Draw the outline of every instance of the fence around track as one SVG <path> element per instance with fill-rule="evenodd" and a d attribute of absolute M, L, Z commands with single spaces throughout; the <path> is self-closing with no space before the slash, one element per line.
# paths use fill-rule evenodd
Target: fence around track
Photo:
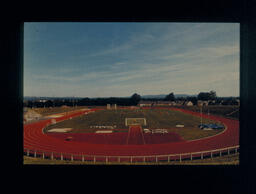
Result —
<path fill-rule="evenodd" d="M 95 163 L 99 162 L 108 163 L 115 162 L 119 163 L 126 162 L 134 163 L 139 162 L 152 162 L 156 163 L 161 162 L 166 162 L 179 161 L 201 159 L 208 158 L 212 158 L 216 156 L 220 156 L 239 152 L 239 145 L 227 146 L 222 147 L 224 148 L 206 150 L 206 151 L 191 152 L 170 154 L 166 154 L 144 155 L 100 155 L 78 154 L 74 153 L 62 152 L 49 151 L 51 146 L 49 144 L 49 149 L 47 148 L 39 149 L 42 147 L 37 144 L 38 148 L 34 149 L 23 147 L 24 155 L 35 157 L 39 157 L 45 159 L 51 159 L 77 161 L 87 162 L 89 161 Z M 81 115 L 81 112 L 72 113 L 56 119 L 56 122 L 60 122 L 73 117 Z M 50 119 L 40 125 L 41 133 L 40 135 L 45 135 L 42 130 L 47 126 L 51 124 Z M 96 109 L 88 111 L 83 111 L 82 114 L 92 112 L 94 112 Z M 36 138 L 36 136 L 31 136 L 28 138 Z M 26 144 L 29 145 L 30 141 Z"/>
<path fill-rule="evenodd" d="M 135 156 L 114 156 L 94 155 L 72 154 L 68 153 L 48 152 L 38 150 L 34 150 L 24 149 L 24 155 L 37 158 L 49 159 L 54 160 L 52 159 L 63 160 L 76 161 L 89 162 L 93 162 L 95 163 L 100 162 L 109 163 L 113 162 L 116 163 L 128 162 L 132 163 L 137 162 L 155 162 L 153 163 L 164 162 L 179 161 L 181 162 L 185 160 L 192 160 L 209 158 L 213 158 L 217 156 L 228 155 L 236 153 L 240 152 L 239 151 L 240 146 L 239 145 L 235 146 L 218 149 L 198 152 L 184 153 L 177 154 L 157 155 Z"/>

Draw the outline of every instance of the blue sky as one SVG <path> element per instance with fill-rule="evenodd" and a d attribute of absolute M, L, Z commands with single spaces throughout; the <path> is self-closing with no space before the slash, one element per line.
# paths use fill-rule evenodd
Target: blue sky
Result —
<path fill-rule="evenodd" d="M 115 97 L 130 96 L 135 92 L 141 95 L 156 94 L 168 94 L 172 92 L 176 94 L 194 94 L 215 90 L 218 96 L 239 96 L 239 23 L 153 23 L 148 22 L 142 23 L 115 22 L 111 23 L 94 23 L 88 22 L 80 23 L 48 22 L 28 23 L 24 23 L 24 96 L 56 96 L 63 97 L 67 96 L 88 97 Z"/>

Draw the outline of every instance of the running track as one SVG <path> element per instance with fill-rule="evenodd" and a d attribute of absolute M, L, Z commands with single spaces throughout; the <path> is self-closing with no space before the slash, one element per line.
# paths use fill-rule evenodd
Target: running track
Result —
<path fill-rule="evenodd" d="M 130 126 L 128 134 L 127 144 L 130 145 L 141 145 L 145 144 L 145 141 L 142 133 L 142 129 L 141 126 Z"/>
<path fill-rule="evenodd" d="M 122 145 L 96 144 L 85 142 L 77 142 L 67 141 L 49 136 L 43 133 L 42 129 L 51 123 L 51 119 L 45 120 L 40 121 L 35 123 L 25 124 L 23 132 L 24 138 L 24 153 L 27 149 L 35 151 L 39 154 L 43 152 L 48 153 L 59 153 L 78 155 L 108 156 L 140 156 L 159 155 L 176 154 L 196 152 L 218 149 L 239 145 L 239 121 L 220 117 L 219 116 L 205 115 L 201 115 L 205 118 L 209 118 L 218 121 L 222 123 L 226 126 L 226 130 L 219 134 L 214 136 L 196 140 L 176 142 L 157 144 L 146 144 L 134 145 L 126 144 Z M 99 110 L 100 109 L 93 109 L 77 112 L 71 113 L 62 117 L 56 119 L 57 122 L 87 113 Z M 174 108 L 171 109 L 184 112 L 184 113 L 191 114 L 196 116 L 200 116 L 200 113 L 198 113 L 186 110 Z"/>

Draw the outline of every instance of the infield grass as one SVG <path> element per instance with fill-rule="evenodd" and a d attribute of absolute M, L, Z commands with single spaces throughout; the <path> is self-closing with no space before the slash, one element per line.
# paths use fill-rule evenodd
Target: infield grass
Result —
<path fill-rule="evenodd" d="M 45 108 L 35 108 L 31 109 L 42 115 L 43 116 L 47 116 L 49 115 L 61 113 L 71 111 L 82 109 L 87 107 L 82 106 L 72 107 L 65 106 L 67 107 L 53 107 L 47 108 L 49 107 Z"/>
<path fill-rule="evenodd" d="M 100 129 L 94 127 L 97 126 L 116 126 L 114 132 L 128 132 L 128 126 L 125 126 L 125 118 L 146 118 L 147 125 L 142 128 L 159 129 L 163 128 L 168 130 L 168 132 L 175 132 L 181 136 L 185 140 L 192 140 L 210 136 L 215 135 L 223 131 L 224 130 L 214 130 L 208 131 L 199 129 L 198 126 L 201 122 L 201 118 L 199 117 L 184 113 L 179 111 L 166 109 L 141 109 L 135 110 L 120 109 L 116 110 L 104 110 L 98 111 L 77 117 L 72 118 L 71 120 L 67 120 L 47 127 L 44 132 L 54 128 L 73 128 L 69 133 L 92 133 Z M 217 122 L 212 120 L 203 118 L 203 124 L 213 123 Z M 184 128 L 179 128 L 175 126 L 179 124 L 184 125 Z M 111 129 L 110 127 L 105 129 Z"/>
<path fill-rule="evenodd" d="M 209 114 L 207 113 L 214 115 L 218 115 L 224 117 L 238 120 L 239 118 L 239 106 L 235 105 L 211 105 L 207 106 L 203 106 L 202 108 L 202 112 L 205 114 Z M 197 106 L 177 106 L 177 108 L 180 108 L 193 111 L 196 112 L 200 112 L 201 107 Z"/>

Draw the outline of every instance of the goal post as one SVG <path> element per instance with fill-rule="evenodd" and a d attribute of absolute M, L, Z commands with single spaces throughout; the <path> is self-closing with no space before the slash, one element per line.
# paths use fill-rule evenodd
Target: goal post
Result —
<path fill-rule="evenodd" d="M 144 118 L 125 118 L 125 126 L 135 125 L 139 125 L 146 126 L 146 119 Z"/>

